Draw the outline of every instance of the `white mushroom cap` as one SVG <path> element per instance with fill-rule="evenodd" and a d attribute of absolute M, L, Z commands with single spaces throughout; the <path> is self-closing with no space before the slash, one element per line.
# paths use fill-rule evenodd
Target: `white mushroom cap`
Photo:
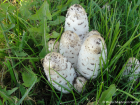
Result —
<path fill-rule="evenodd" d="M 78 56 L 81 46 L 81 41 L 78 35 L 75 33 L 71 31 L 65 31 L 62 35 L 61 37 L 59 50 L 60 54 L 61 54 L 68 59 L 68 62 L 69 60 L 76 69 L 77 66 Z"/>
<path fill-rule="evenodd" d="M 123 72 L 123 76 L 128 76 L 129 77 L 128 80 L 130 81 L 134 79 L 135 80 L 137 80 L 140 75 L 139 72 L 140 74 L 140 64 L 139 60 L 133 57 L 132 57 L 130 58 L 129 58 L 125 68 L 125 71 Z"/>
<path fill-rule="evenodd" d="M 103 60 L 105 63 L 107 55 L 107 50 L 105 42 L 103 38 L 99 35 L 93 35 L 89 37 L 85 40 L 85 41 L 81 47 L 81 49 L 79 53 L 77 67 L 78 72 L 82 74 L 85 78 L 89 79 L 92 78 L 92 79 L 96 78 L 98 74 L 100 71 L 100 60 L 101 58 L 101 63 L 103 66 Z"/>
<path fill-rule="evenodd" d="M 68 10 L 66 15 L 65 24 L 65 31 L 70 30 L 74 32 L 79 36 L 82 41 L 84 37 L 89 31 L 88 21 L 87 14 L 82 6 L 78 4 L 75 4 L 71 6 Z"/>
<path fill-rule="evenodd" d="M 72 87 L 70 86 L 73 85 L 74 78 L 76 77 L 76 74 L 74 69 L 70 62 L 68 62 L 67 58 L 63 57 L 61 54 L 54 52 L 47 54 L 44 59 L 43 63 L 44 71 L 47 77 L 49 82 L 53 84 L 52 85 L 58 90 L 61 91 L 61 87 L 62 89 L 63 94 L 64 93 L 68 93 L 70 92 L 65 89 L 71 90 Z M 64 86 L 66 89 L 63 88 Z M 58 85 L 59 84 L 61 85 Z"/>
<path fill-rule="evenodd" d="M 85 40 L 89 37 L 93 35 L 101 35 L 97 30 L 93 30 L 91 31 L 87 34 L 86 35 L 83 40 L 82 42 L 83 44 Z"/>
<path fill-rule="evenodd" d="M 76 90 L 80 93 L 85 91 L 85 86 L 87 82 L 87 80 L 83 77 L 79 77 L 75 78 L 73 85 Z"/>
<path fill-rule="evenodd" d="M 59 42 L 58 41 L 55 43 L 56 40 L 53 40 L 53 39 L 49 41 L 48 44 L 48 50 L 51 52 L 58 52 L 59 46 Z"/>

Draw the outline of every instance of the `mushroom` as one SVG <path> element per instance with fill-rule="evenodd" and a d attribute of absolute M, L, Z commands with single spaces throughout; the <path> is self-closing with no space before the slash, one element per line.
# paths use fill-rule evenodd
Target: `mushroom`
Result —
<path fill-rule="evenodd" d="M 135 80 L 136 81 L 138 79 L 140 71 L 140 64 L 139 60 L 134 57 L 130 57 L 132 58 L 129 58 L 127 64 L 126 63 L 125 69 L 123 73 L 123 76 L 129 76 L 128 80 L 131 81 L 131 80 Z"/>
<path fill-rule="evenodd" d="M 73 83 L 75 76 L 76 78 L 76 73 L 73 67 L 69 61 L 68 62 L 67 58 L 63 57 L 61 54 L 54 52 L 50 52 L 52 53 L 47 54 L 44 59 L 43 63 L 44 71 L 47 77 L 49 82 L 58 90 L 61 91 L 61 89 L 63 93 L 69 93 L 69 90 L 70 92 L 73 84 Z"/>
<path fill-rule="evenodd" d="M 80 93 L 85 91 L 85 86 L 87 82 L 87 80 L 83 77 L 77 77 L 74 81 L 73 85 L 76 90 Z"/>
<path fill-rule="evenodd" d="M 51 39 L 48 43 L 48 50 L 51 52 L 58 52 L 59 44 L 58 40 L 55 44 L 55 41 L 57 40 Z"/>
<path fill-rule="evenodd" d="M 62 35 L 61 37 L 59 50 L 60 54 L 61 54 L 69 60 L 67 61 L 70 61 L 74 67 L 75 69 L 77 66 L 78 56 L 81 46 L 81 41 L 78 35 L 72 31 L 65 31 Z"/>
<path fill-rule="evenodd" d="M 100 71 L 100 59 L 101 61 L 101 65 L 103 65 L 103 61 L 105 62 L 107 55 L 107 50 L 105 42 L 103 38 L 99 35 L 91 35 L 93 36 L 89 36 L 82 45 L 79 53 L 77 67 L 77 71 L 81 74 L 86 78 L 88 79 L 92 78 L 92 79 L 96 78 L 98 74 Z"/>
<path fill-rule="evenodd" d="M 90 36 L 95 35 L 101 35 L 97 30 L 93 30 L 89 32 L 84 38 L 82 42 L 83 44 L 86 39 L 87 38 Z"/>
<path fill-rule="evenodd" d="M 87 14 L 82 6 L 78 4 L 75 4 L 71 6 L 68 10 L 66 15 L 65 24 L 65 31 L 70 30 L 74 32 L 79 36 L 82 41 L 84 37 L 89 31 L 88 21 Z"/>

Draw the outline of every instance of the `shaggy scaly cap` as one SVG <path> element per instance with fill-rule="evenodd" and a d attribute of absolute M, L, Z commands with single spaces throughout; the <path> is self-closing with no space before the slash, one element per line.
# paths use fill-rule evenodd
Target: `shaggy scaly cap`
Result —
<path fill-rule="evenodd" d="M 50 40 L 48 43 L 48 48 L 49 46 L 48 50 L 51 52 L 58 52 L 59 46 L 59 42 L 58 41 L 55 43 L 56 40 Z M 55 44 L 55 45 L 54 46 L 54 44 Z"/>
<path fill-rule="evenodd" d="M 68 10 L 66 15 L 65 24 L 65 31 L 70 30 L 74 32 L 79 36 L 82 41 L 84 37 L 89 31 L 88 21 L 87 14 L 82 6 L 78 4 L 75 4 L 71 6 Z"/>
<path fill-rule="evenodd" d="M 125 68 L 125 71 L 123 72 L 123 76 L 129 76 L 129 79 L 128 80 L 130 81 L 134 79 L 136 80 L 136 78 L 137 80 L 140 75 L 139 72 L 140 74 L 140 64 L 139 60 L 133 57 L 132 57 L 130 58 L 129 58 Z"/>
<path fill-rule="evenodd" d="M 88 37 L 85 41 L 81 47 L 81 49 L 79 53 L 78 61 L 77 65 L 77 69 L 84 77 L 88 79 L 92 78 L 96 78 L 99 72 L 100 72 L 99 63 L 100 65 L 100 60 L 101 58 L 101 63 L 103 66 L 103 61 L 105 61 L 107 56 L 107 51 L 105 42 L 103 38 L 99 35 L 93 35 L 89 37 Z"/>
<path fill-rule="evenodd" d="M 61 54 L 54 52 L 47 54 L 44 59 L 43 64 L 44 70 L 49 82 L 53 84 L 52 85 L 58 90 L 59 90 L 60 92 L 62 87 L 62 92 L 65 93 L 69 93 L 68 91 L 63 88 L 64 86 L 66 89 L 71 90 L 70 87 L 71 89 L 71 85 L 73 85 L 74 78 L 76 77 L 76 74 L 74 69 L 70 62 L 68 62 L 67 58 L 63 57 Z M 63 87 L 59 86 L 62 85 Z M 57 82 L 58 84 L 56 84 Z M 58 85 L 59 83 L 60 85 Z"/>
<path fill-rule="evenodd" d="M 62 35 L 60 42 L 60 45 L 59 50 L 60 54 L 61 54 L 68 59 L 68 62 L 69 60 L 76 69 L 77 65 L 78 56 L 81 46 L 81 41 L 78 35 L 75 33 L 71 31 L 65 31 Z"/>

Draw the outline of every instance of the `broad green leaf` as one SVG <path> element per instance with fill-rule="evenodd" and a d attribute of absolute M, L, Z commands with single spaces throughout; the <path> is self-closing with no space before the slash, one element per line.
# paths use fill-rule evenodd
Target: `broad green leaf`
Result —
<path fill-rule="evenodd" d="M 22 96 L 25 94 L 26 90 L 24 86 L 20 84 L 19 88 Z"/>
<path fill-rule="evenodd" d="M 27 56 L 27 53 L 26 53 L 22 51 L 21 52 L 17 51 L 16 54 L 16 56 L 21 57 L 23 57 Z"/>
<path fill-rule="evenodd" d="M 45 45 L 39 54 L 40 57 L 43 58 L 44 58 L 47 53 L 47 48 L 46 50 Z"/>
<path fill-rule="evenodd" d="M 23 85 L 27 87 L 30 87 L 36 78 L 37 78 L 34 72 L 33 73 L 30 67 L 28 71 L 26 71 L 22 72 L 22 78 L 24 82 Z"/>
<path fill-rule="evenodd" d="M 45 17 L 47 17 L 48 20 L 52 20 L 52 18 L 51 14 L 49 10 L 49 6 L 47 2 L 48 1 L 44 1 L 44 2 L 40 8 L 36 13 L 37 14 L 35 14 L 31 16 L 30 17 L 31 20 L 41 20 Z"/>
<path fill-rule="evenodd" d="M 19 87 L 16 87 L 11 90 L 7 90 L 8 95 L 10 95 L 15 92 L 18 88 Z"/>
<path fill-rule="evenodd" d="M 116 88 L 114 84 L 110 85 L 110 87 L 102 93 L 101 97 L 99 101 L 99 103 L 100 105 L 104 105 L 105 101 L 106 102 L 108 103 L 105 105 L 111 104 L 108 102 L 111 102 L 113 94 L 116 92 Z"/>
<path fill-rule="evenodd" d="M 30 69 L 31 73 L 30 73 L 32 76 L 33 80 L 31 84 L 30 88 L 28 88 L 22 97 L 18 102 L 17 105 L 21 105 L 21 104 L 26 97 L 29 93 L 37 81 L 37 77 Z M 30 80 L 29 78 L 28 82 Z M 25 75 L 25 77 L 26 77 L 26 76 Z M 26 80 L 27 82 L 27 79 Z"/>
<path fill-rule="evenodd" d="M 57 19 L 53 21 L 48 22 L 51 23 L 49 24 L 53 26 L 54 25 L 58 25 L 64 22 L 65 21 L 65 17 L 63 16 L 57 16 Z"/>

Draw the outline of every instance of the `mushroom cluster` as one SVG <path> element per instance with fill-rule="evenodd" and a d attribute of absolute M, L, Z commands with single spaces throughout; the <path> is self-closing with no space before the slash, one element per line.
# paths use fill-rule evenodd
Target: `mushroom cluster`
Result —
<path fill-rule="evenodd" d="M 77 92 L 84 92 L 85 90 L 85 85 L 87 81 L 87 79 L 95 79 L 98 75 L 100 72 L 100 65 L 104 66 L 103 65 L 103 61 L 105 63 L 107 55 L 107 50 L 105 42 L 101 35 L 98 31 L 94 30 L 90 32 L 89 31 L 88 21 L 87 14 L 84 9 L 83 7 L 78 4 L 73 4 L 68 10 L 66 15 L 65 24 L 65 30 L 61 37 L 60 41 L 60 45 L 58 42 L 52 41 L 48 42 L 49 51 L 51 51 L 51 53 L 47 54 L 44 59 L 43 63 L 44 71 L 47 77 L 49 82 L 58 90 L 64 93 L 69 93 L 73 89 L 77 90 Z M 57 52 L 59 49 L 59 53 Z"/>

